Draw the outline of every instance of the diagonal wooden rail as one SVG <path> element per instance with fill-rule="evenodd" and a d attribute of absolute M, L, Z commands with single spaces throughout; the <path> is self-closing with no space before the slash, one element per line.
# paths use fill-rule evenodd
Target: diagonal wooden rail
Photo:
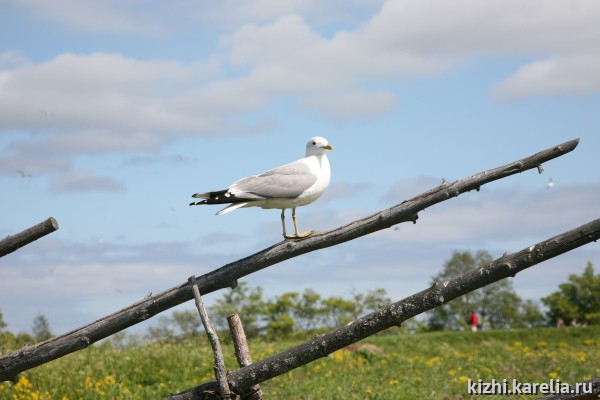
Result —
<path fill-rule="evenodd" d="M 515 253 L 504 255 L 484 267 L 476 268 L 463 275 L 434 285 L 422 291 L 358 319 L 346 325 L 339 327 L 282 352 L 229 373 L 228 379 L 231 389 L 236 393 L 243 393 L 251 386 L 286 373 L 294 369 L 328 355 L 351 344 L 391 327 L 399 325 L 408 319 L 446 303 L 461 296 L 507 277 L 513 277 L 518 273 L 530 267 L 596 240 L 600 239 L 600 218 L 588 223 L 523 249 Z M 212 381 L 171 396 L 167 400 L 200 400 L 210 398 L 206 395 L 218 387 L 216 381 Z"/>
<path fill-rule="evenodd" d="M 402 203 L 367 217 L 325 232 L 318 232 L 307 238 L 300 240 L 285 240 L 252 255 L 231 263 L 197 278 L 197 283 L 201 292 L 205 294 L 228 287 L 236 287 L 237 279 L 283 261 L 306 253 L 336 245 L 392 226 L 404 222 L 416 222 L 419 212 L 431 206 L 472 190 L 478 190 L 484 184 L 535 168 L 541 171 L 542 164 L 572 151 L 577 147 L 580 139 L 575 139 L 542 151 L 530 156 L 499 167 L 484 171 L 454 182 L 444 182 L 439 186 Z M 0 357 L 0 381 L 13 380 L 18 373 L 87 347 L 93 343 L 145 320 L 159 313 L 193 298 L 190 283 L 186 282 L 178 286 L 144 299 L 132 305 L 87 325 L 33 346 L 28 346 L 15 352 Z"/>

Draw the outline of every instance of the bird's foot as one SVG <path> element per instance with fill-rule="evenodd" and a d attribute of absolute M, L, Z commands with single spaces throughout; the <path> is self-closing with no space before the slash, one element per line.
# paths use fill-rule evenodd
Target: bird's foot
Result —
<path fill-rule="evenodd" d="M 284 234 L 284 238 L 287 239 L 302 239 L 308 237 L 314 233 L 314 231 L 308 231 L 304 232 L 298 233 L 294 235 L 290 235 Z"/>

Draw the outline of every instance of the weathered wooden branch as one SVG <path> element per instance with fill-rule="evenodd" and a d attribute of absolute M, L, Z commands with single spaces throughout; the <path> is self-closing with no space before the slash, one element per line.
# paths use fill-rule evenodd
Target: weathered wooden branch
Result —
<path fill-rule="evenodd" d="M 193 276 L 188 279 L 192 287 L 196 306 L 212 348 L 214 356 L 214 365 L 213 367 L 219 388 L 220 399 L 227 400 L 231 399 L 231 394 L 227 377 L 227 371 L 225 366 L 223 353 L 218 336 L 210 320 L 204 305 L 199 289 L 197 285 L 195 276 Z"/>
<path fill-rule="evenodd" d="M 250 256 L 231 263 L 197 278 L 199 289 L 205 295 L 211 292 L 228 287 L 235 287 L 237 279 L 283 261 L 306 253 L 336 245 L 408 221 L 415 222 L 420 211 L 468 191 L 479 188 L 484 184 L 531 169 L 538 168 L 541 164 L 570 152 L 579 144 L 579 138 L 553 147 L 528 157 L 497 168 L 485 171 L 452 183 L 444 182 L 439 186 L 402 203 L 372 215 L 326 232 L 316 232 L 303 240 L 285 240 Z M 191 299 L 192 293 L 187 282 L 178 286 L 144 299 L 111 315 L 105 317 L 85 326 L 33 346 L 29 346 L 0 358 L 0 382 L 10 379 L 23 371 L 87 347 L 97 341 L 145 320 L 161 312 Z"/>
<path fill-rule="evenodd" d="M 243 393 L 249 386 L 260 383 L 328 355 L 349 345 L 393 326 L 397 326 L 408 319 L 446 303 L 454 299 L 504 278 L 513 277 L 518 273 L 532 266 L 591 242 L 600 239 L 600 218 L 591 222 L 526 248 L 516 253 L 504 255 L 484 267 L 474 269 L 464 275 L 442 282 L 438 282 L 429 288 L 358 319 L 275 355 L 228 373 L 230 388 L 236 393 Z M 209 382 L 197 387 L 169 397 L 169 400 L 193 399 L 197 400 L 206 398 L 204 392 L 214 387 L 215 382 Z"/>
<path fill-rule="evenodd" d="M 227 318 L 229 329 L 230 331 L 237 360 L 240 367 L 244 367 L 252 364 L 252 360 L 246 337 L 241 320 L 238 314 L 233 314 Z M 263 398 L 263 394 L 258 383 L 257 385 L 253 385 L 245 392 L 240 395 L 243 400 L 260 400 Z"/>
<path fill-rule="evenodd" d="M 10 235 L 0 241 L 0 257 L 2 257 L 13 252 L 26 245 L 36 240 L 57 230 L 59 226 L 56 220 L 51 216 L 50 218 L 23 231 L 14 235 Z"/>

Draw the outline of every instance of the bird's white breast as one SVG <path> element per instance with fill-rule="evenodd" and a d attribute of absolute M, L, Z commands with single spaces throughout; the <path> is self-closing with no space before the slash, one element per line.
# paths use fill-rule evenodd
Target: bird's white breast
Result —
<path fill-rule="evenodd" d="M 330 165 L 326 154 L 321 156 L 315 156 L 309 157 L 309 164 L 312 172 L 316 174 L 318 178 L 312 186 L 300 195 L 298 200 L 302 203 L 298 205 L 305 205 L 314 201 L 322 195 L 322 194 L 327 188 L 329 184 L 331 175 Z"/>

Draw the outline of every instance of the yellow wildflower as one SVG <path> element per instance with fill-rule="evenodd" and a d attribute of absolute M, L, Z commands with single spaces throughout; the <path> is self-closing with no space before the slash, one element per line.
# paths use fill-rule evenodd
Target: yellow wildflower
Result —
<path fill-rule="evenodd" d="M 440 362 L 440 358 L 438 357 L 432 357 L 426 361 L 426 363 L 429 367 L 433 367 L 436 364 Z"/>

